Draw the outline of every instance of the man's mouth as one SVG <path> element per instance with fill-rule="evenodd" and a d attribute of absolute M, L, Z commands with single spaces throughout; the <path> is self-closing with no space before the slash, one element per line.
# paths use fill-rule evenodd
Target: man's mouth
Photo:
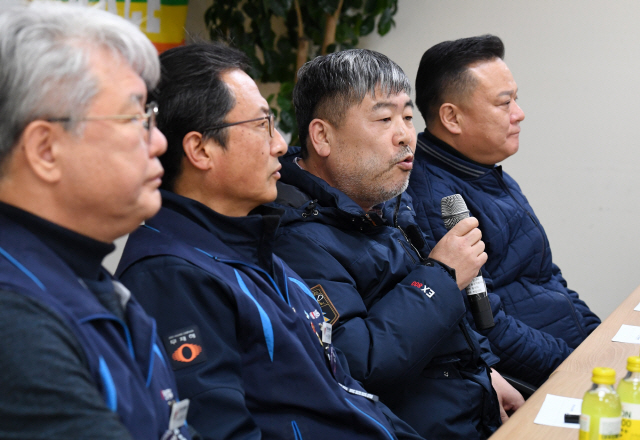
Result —
<path fill-rule="evenodd" d="M 411 170 L 413 167 L 413 163 L 414 157 L 411 153 L 410 155 L 406 155 L 406 156 L 396 163 L 401 169 L 406 170 Z"/>

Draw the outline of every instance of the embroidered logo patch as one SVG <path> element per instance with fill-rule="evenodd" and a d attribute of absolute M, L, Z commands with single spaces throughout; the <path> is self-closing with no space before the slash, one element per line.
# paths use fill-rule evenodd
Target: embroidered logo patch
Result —
<path fill-rule="evenodd" d="M 206 360 L 206 355 L 203 351 L 201 343 L 200 333 L 196 325 L 178 330 L 172 334 L 164 338 L 164 344 L 166 349 L 169 354 L 170 359 L 173 370 L 177 370 L 191 365 L 198 364 Z"/>
<path fill-rule="evenodd" d="M 435 293 L 431 288 L 417 281 L 412 281 L 411 286 L 415 287 L 422 291 L 428 298 L 431 298 Z"/>
<path fill-rule="evenodd" d="M 310 289 L 319 305 L 320 305 L 323 313 L 325 322 L 329 322 L 332 326 L 337 322 L 340 316 L 337 310 L 333 304 L 320 284 L 318 284 Z"/>
<path fill-rule="evenodd" d="M 431 298 L 435 293 L 432 289 L 426 286 L 425 286 L 420 290 L 429 298 Z"/>

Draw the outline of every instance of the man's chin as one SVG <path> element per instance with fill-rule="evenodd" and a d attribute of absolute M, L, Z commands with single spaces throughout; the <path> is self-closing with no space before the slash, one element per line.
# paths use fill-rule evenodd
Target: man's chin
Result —
<path fill-rule="evenodd" d="M 148 194 L 147 199 L 141 203 L 141 208 L 140 210 L 142 219 L 141 222 L 150 218 L 154 216 L 158 213 L 161 208 L 162 204 L 162 200 L 160 192 L 157 188 L 150 194 Z"/>

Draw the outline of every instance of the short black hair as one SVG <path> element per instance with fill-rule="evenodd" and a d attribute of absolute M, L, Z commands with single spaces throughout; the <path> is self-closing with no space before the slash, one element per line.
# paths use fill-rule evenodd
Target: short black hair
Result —
<path fill-rule="evenodd" d="M 181 172 L 184 153 L 182 143 L 185 135 L 192 131 L 201 132 L 204 140 L 213 139 L 224 148 L 228 137 L 228 128 L 209 130 L 210 128 L 224 123 L 225 116 L 235 107 L 235 99 L 231 91 L 221 78 L 222 74 L 235 69 L 246 71 L 249 67 L 248 57 L 242 52 L 221 43 L 198 42 L 190 45 L 173 48 L 162 53 L 160 57 L 161 67 L 161 80 L 156 89 L 150 93 L 149 100 L 154 100 L 158 103 L 159 111 L 157 122 L 159 128 L 167 138 L 168 146 L 166 153 L 159 158 L 165 170 L 161 188 L 172 191 Z"/>
<path fill-rule="evenodd" d="M 440 43 L 427 50 L 422 57 L 416 79 L 416 104 L 427 124 L 438 116 L 440 106 L 453 94 L 462 95 L 467 94 L 475 84 L 474 78 L 468 71 L 469 66 L 477 62 L 504 58 L 505 50 L 503 42 L 499 37 L 487 34 L 480 36 L 459 39 Z"/>
<path fill-rule="evenodd" d="M 308 156 L 307 146 L 310 122 L 316 118 L 325 119 L 338 128 L 344 115 L 351 106 L 360 104 L 368 92 L 374 97 L 376 88 L 380 86 L 382 94 L 393 95 L 403 91 L 410 95 L 411 91 L 410 81 L 399 66 L 383 54 L 365 49 L 351 49 L 318 57 L 304 64 L 298 71 L 298 79 L 293 92 L 293 98 L 303 159 Z"/>

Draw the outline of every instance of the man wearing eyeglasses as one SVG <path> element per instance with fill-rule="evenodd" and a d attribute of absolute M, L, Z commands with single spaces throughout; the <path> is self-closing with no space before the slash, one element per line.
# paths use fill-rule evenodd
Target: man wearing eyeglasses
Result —
<path fill-rule="evenodd" d="M 159 187 L 163 172 L 158 156 L 166 150 L 166 139 L 154 126 L 156 105 L 145 106 L 147 89 L 156 85 L 160 74 L 157 54 L 151 42 L 131 23 L 104 11 L 55 3 L 35 3 L 0 13 L 0 240 L 0 438 L 25 439 L 79 438 L 86 439 L 190 439 L 184 420 L 187 401 L 179 401 L 168 358 L 155 331 L 155 324 L 126 289 L 101 266 L 102 259 L 114 249 L 113 240 L 130 232 L 160 209 Z"/>
<path fill-rule="evenodd" d="M 267 103 L 247 73 L 247 57 L 239 51 L 221 45 L 203 43 L 169 50 L 161 55 L 162 78 L 155 97 L 160 107 L 158 126 L 168 137 L 168 152 L 160 158 L 166 170 L 162 193 L 163 209 L 130 236 L 117 271 L 158 324 L 158 331 L 166 346 L 182 394 L 191 401 L 188 421 L 207 439 L 419 439 L 413 430 L 377 402 L 377 397 L 368 393 L 343 370 L 319 305 L 300 277 L 271 252 L 281 211 L 259 205 L 275 200 L 280 167 L 278 157 L 286 152 L 286 143 L 274 127 Z"/>

